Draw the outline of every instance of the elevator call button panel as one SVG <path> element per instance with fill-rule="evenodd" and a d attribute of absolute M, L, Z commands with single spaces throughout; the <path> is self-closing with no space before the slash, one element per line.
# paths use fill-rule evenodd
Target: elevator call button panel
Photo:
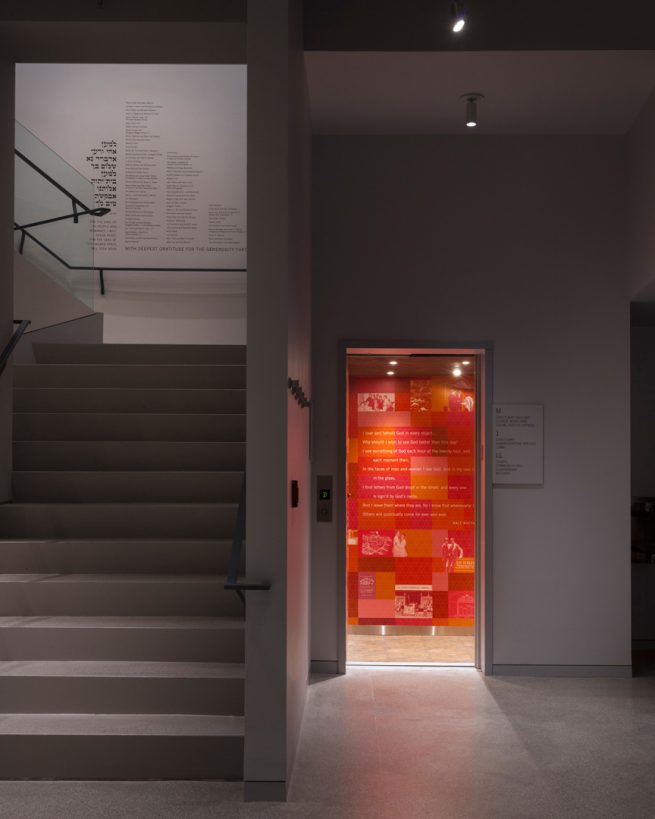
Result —
<path fill-rule="evenodd" d="M 333 514 L 333 507 L 332 476 L 317 476 L 317 522 L 331 522 Z"/>

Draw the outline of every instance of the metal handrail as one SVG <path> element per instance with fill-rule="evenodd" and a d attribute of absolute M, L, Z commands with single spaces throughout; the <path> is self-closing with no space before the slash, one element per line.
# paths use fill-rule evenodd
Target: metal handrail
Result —
<path fill-rule="evenodd" d="M 99 272 L 101 295 L 105 295 L 104 271 L 165 272 L 247 272 L 246 268 L 205 268 L 127 267 L 88 266 L 71 265 L 28 231 L 29 228 L 64 220 L 73 219 L 74 223 L 79 223 L 79 217 L 85 215 L 101 217 L 111 212 L 109 208 L 100 207 L 96 208 L 90 208 L 82 202 L 20 151 L 15 148 L 15 154 L 23 161 L 71 200 L 73 213 L 22 225 L 14 224 L 14 231 L 22 231 L 18 251 L 22 254 L 26 237 L 33 241 L 69 270 L 86 270 Z"/>
<path fill-rule="evenodd" d="M 5 370 L 8 360 L 23 334 L 31 322 L 28 320 L 14 320 L 14 323 L 19 325 L 13 333 L 11 338 L 0 355 L 0 375 Z"/>
<path fill-rule="evenodd" d="M 19 230 L 24 231 L 28 228 L 31 228 L 66 220 L 73 219 L 76 223 L 80 216 L 87 215 L 98 217 L 103 216 L 110 212 L 110 208 L 103 208 L 100 207 L 89 210 L 81 211 L 74 210 L 72 214 L 67 214 L 62 216 L 49 218 L 22 225 L 14 224 L 14 230 Z"/>
<path fill-rule="evenodd" d="M 270 590 L 271 583 L 252 583 L 244 580 L 240 581 L 239 576 L 242 559 L 242 549 L 245 532 L 246 508 L 246 477 L 244 473 L 237 513 L 237 517 L 232 546 L 228 566 L 228 571 L 224 590 L 234 590 L 245 605 L 245 598 L 244 591 L 263 590 Z"/>
<path fill-rule="evenodd" d="M 15 154 L 24 162 L 70 199 L 75 205 L 79 205 L 85 212 L 89 212 L 90 210 L 85 204 L 71 193 L 31 160 L 25 156 L 22 152 L 15 148 Z"/>

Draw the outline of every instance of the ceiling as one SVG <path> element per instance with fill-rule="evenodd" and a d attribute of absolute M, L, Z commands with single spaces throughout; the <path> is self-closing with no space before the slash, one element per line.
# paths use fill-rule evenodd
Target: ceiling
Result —
<path fill-rule="evenodd" d="M 327 51 L 382 51 L 581 50 L 655 49 L 655 3 L 651 0 L 510 0 L 464 0 L 468 19 L 464 31 L 455 37 L 450 30 L 450 0 L 412 0 L 402 3 L 397 0 L 304 0 L 304 45 L 306 50 Z"/>
<path fill-rule="evenodd" d="M 469 380 L 474 376 L 476 359 L 474 355 L 404 355 L 396 354 L 378 355 L 368 354 L 364 355 L 354 354 L 348 354 L 348 373 L 352 376 L 378 378 L 384 378 L 391 369 L 398 378 L 426 378 L 445 375 L 453 378 L 454 385 L 459 383 L 458 379 L 453 377 L 452 371 L 456 364 L 460 365 L 463 372 L 464 380 Z M 389 364 L 392 360 L 398 362 L 394 365 Z M 463 365 L 462 361 L 468 361 L 469 365 Z"/>
<path fill-rule="evenodd" d="M 548 51 L 332 52 L 310 51 L 305 53 L 313 129 L 318 134 L 462 134 L 468 131 L 464 124 L 464 103 L 458 98 L 469 91 L 486 95 L 479 108 L 479 125 L 474 134 L 624 134 L 629 130 L 655 85 L 655 51 Z"/>

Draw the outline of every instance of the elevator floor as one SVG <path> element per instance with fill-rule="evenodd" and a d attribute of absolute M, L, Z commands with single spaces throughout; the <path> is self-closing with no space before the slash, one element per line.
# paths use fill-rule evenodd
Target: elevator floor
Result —
<path fill-rule="evenodd" d="M 347 662 L 352 663 L 424 664 L 444 664 L 473 665 L 475 658 L 475 645 L 473 636 L 386 635 L 348 634 L 347 641 Z"/>

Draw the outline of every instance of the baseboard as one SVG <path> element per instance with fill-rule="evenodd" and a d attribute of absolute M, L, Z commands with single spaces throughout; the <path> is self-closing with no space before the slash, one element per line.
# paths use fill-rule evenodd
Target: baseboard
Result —
<path fill-rule="evenodd" d="M 284 781 L 244 781 L 244 801 L 249 802 L 260 802 L 264 801 L 269 802 L 285 802 L 287 798 L 287 783 Z"/>
<path fill-rule="evenodd" d="M 632 651 L 655 651 L 655 639 L 636 639 L 632 641 Z"/>
<path fill-rule="evenodd" d="M 338 661 L 322 661 L 312 660 L 311 662 L 310 669 L 311 673 L 326 674 L 339 674 Z"/>
<path fill-rule="evenodd" d="M 493 676 L 522 676 L 545 677 L 602 677 L 625 678 L 632 677 L 632 665 L 536 665 L 493 664 Z"/>

